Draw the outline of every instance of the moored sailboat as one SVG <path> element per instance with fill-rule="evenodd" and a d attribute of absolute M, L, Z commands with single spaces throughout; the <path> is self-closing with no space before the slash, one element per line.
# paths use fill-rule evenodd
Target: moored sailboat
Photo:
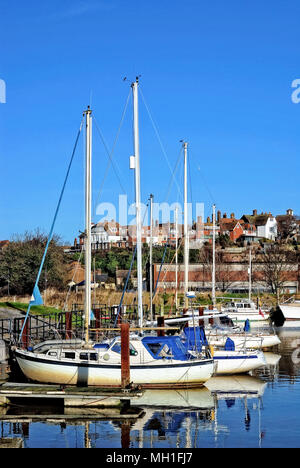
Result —
<path fill-rule="evenodd" d="M 47 348 L 44 353 L 26 349 L 18 346 L 15 351 L 15 356 L 18 363 L 25 376 L 29 379 L 37 382 L 70 385 L 121 386 L 122 380 L 122 368 L 121 341 L 117 339 L 112 341 L 109 346 L 94 347 L 94 344 L 89 342 L 89 336 L 91 301 L 91 187 L 92 183 L 91 172 L 92 161 L 91 156 L 91 126 L 92 112 L 90 108 L 85 111 L 86 133 L 86 143 L 85 216 L 85 339 L 83 345 L 74 348 L 64 347 L 64 343 L 60 346 Z M 181 387 L 190 387 L 201 386 L 214 374 L 214 362 L 207 349 L 201 354 L 194 356 L 183 347 L 179 337 L 168 338 L 150 337 L 135 337 L 131 336 L 129 342 L 130 366 L 130 384 L 145 387 L 162 388 L 166 386 Z M 136 204 L 137 236 L 138 305 L 139 323 L 141 330 L 143 325 L 142 284 L 141 227 L 140 175 L 138 124 L 138 79 L 132 84 L 134 115 L 134 157 Z"/>

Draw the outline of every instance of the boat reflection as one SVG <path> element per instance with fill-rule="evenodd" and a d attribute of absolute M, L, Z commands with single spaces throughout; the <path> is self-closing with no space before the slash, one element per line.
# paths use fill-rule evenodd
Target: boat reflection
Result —
<path fill-rule="evenodd" d="M 138 446 L 139 448 L 148 447 L 152 448 L 164 441 L 170 446 L 180 448 L 196 448 L 201 446 L 201 434 L 210 432 L 216 444 L 220 435 L 230 433 L 230 427 L 218 421 L 218 409 L 220 401 L 224 401 L 228 409 L 233 408 L 237 400 L 241 400 L 244 406 L 244 421 L 246 431 L 250 429 L 251 420 L 250 411 L 248 407 L 248 400 L 256 399 L 260 401 L 268 383 L 249 375 L 240 375 L 238 376 L 218 376 L 211 379 L 205 384 L 205 388 L 198 390 L 188 390 L 180 392 L 169 390 L 146 391 L 139 401 L 139 406 L 144 409 L 144 414 L 130 427 L 130 437 L 123 438 L 123 442 L 127 440 L 127 445 L 122 447 Z M 253 407 L 260 410 L 261 406 L 259 402 Z"/>

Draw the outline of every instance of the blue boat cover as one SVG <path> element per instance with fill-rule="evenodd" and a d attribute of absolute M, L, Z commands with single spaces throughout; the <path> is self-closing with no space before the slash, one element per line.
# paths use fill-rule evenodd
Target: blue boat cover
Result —
<path fill-rule="evenodd" d="M 189 350 L 194 350 L 201 351 L 203 345 L 204 346 L 208 346 L 208 342 L 206 337 L 204 328 L 199 326 L 197 327 L 188 327 L 184 328 L 185 347 Z"/>
<path fill-rule="evenodd" d="M 228 337 L 226 341 L 224 349 L 226 350 L 224 351 L 235 351 L 235 344 L 233 340 L 232 340 Z"/>
<path fill-rule="evenodd" d="M 172 359 L 184 361 L 191 359 L 192 356 L 188 353 L 179 336 L 165 336 L 161 337 L 153 336 L 147 336 L 142 339 L 142 343 L 152 356 L 156 359 Z"/>
<path fill-rule="evenodd" d="M 244 329 L 245 332 L 249 332 L 250 330 L 250 322 L 248 318 L 245 322 Z"/>

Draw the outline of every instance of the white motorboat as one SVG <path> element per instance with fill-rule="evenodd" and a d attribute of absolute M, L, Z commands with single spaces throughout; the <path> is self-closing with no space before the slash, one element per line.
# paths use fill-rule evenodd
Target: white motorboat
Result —
<path fill-rule="evenodd" d="M 257 308 L 253 301 L 242 299 L 231 299 L 230 301 L 221 307 L 221 312 L 226 314 L 233 320 L 234 324 L 239 324 L 244 323 L 247 319 L 250 321 L 251 327 L 260 327 L 270 325 L 270 318 L 269 311 L 263 310 L 261 308 Z"/>

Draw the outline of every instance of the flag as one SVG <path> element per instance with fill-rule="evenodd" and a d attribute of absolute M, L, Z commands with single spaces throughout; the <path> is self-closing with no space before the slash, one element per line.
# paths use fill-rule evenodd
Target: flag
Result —
<path fill-rule="evenodd" d="M 30 303 L 32 305 L 43 305 L 43 300 L 40 293 L 38 286 L 36 285 L 34 288 Z"/>
<path fill-rule="evenodd" d="M 261 309 L 261 306 L 259 309 L 259 314 L 264 318 L 265 317 Z"/>

